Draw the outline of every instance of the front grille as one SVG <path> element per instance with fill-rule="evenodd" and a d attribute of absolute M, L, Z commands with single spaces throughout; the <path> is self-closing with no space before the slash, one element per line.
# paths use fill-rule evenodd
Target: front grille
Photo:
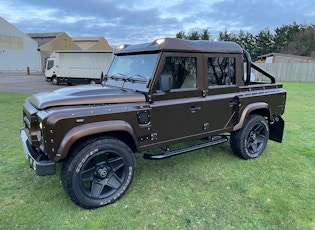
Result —
<path fill-rule="evenodd" d="M 23 119 L 25 125 L 25 129 L 26 128 L 30 129 L 31 127 L 31 123 L 27 116 L 25 115 Z"/>
<path fill-rule="evenodd" d="M 24 127 L 29 140 L 34 148 L 39 148 L 41 136 L 38 119 L 36 113 L 37 115 L 37 110 L 33 107 L 26 101 L 24 105 L 23 111 L 23 115 Z"/>

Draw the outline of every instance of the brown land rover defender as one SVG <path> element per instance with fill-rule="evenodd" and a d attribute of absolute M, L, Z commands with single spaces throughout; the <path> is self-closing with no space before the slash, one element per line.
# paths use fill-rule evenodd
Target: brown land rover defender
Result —
<path fill-rule="evenodd" d="M 125 193 L 132 181 L 135 171 L 135 163 L 134 152 L 146 152 L 143 156 L 147 159 L 160 159 L 229 141 L 233 152 L 242 158 L 249 159 L 255 158 L 262 154 L 269 139 L 278 142 L 282 141 L 284 122 L 281 116 L 285 111 L 286 93 L 281 84 L 275 82 L 275 78 L 251 62 L 250 55 L 236 43 L 228 42 L 192 41 L 170 38 L 156 40 L 151 43 L 126 46 L 116 52 L 112 64 L 101 85 L 69 87 L 50 92 L 36 94 L 26 99 L 23 112 L 24 128 L 20 129 L 24 150 L 32 168 L 41 176 L 55 174 L 57 162 L 63 162 L 61 176 L 63 187 L 73 202 L 84 208 L 95 208 L 115 202 Z M 269 81 L 256 82 L 251 79 L 253 69 Z M 160 148 L 162 153 L 149 153 L 147 151 Z M 192 140 L 194 144 L 187 145 L 181 144 Z"/>

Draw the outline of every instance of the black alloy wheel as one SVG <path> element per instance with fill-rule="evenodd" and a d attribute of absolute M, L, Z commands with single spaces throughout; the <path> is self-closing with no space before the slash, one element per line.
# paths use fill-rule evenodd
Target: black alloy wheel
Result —
<path fill-rule="evenodd" d="M 62 180 L 63 186 L 72 201 L 84 208 L 95 208 L 112 203 L 119 199 L 129 187 L 133 178 L 135 169 L 135 162 L 133 154 L 129 147 L 119 140 L 112 138 L 98 138 L 87 142 L 91 144 L 82 145 L 74 151 L 68 161 L 64 164 L 62 172 Z"/>
<path fill-rule="evenodd" d="M 269 137 L 269 129 L 268 124 L 265 118 L 259 115 L 253 115 L 249 116 L 246 123 L 242 129 L 232 132 L 230 141 L 231 147 L 234 153 L 239 156 L 245 159 L 251 159 L 256 158 L 262 154 L 267 145 Z"/>

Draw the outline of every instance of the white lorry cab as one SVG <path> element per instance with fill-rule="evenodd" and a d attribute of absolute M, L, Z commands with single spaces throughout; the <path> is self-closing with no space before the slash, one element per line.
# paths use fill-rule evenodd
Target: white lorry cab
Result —
<path fill-rule="evenodd" d="M 61 50 L 63 51 L 54 51 L 46 61 L 45 71 L 45 75 L 46 81 L 51 81 L 53 84 L 66 83 L 70 85 L 74 83 L 100 83 L 102 72 L 105 76 L 109 68 L 113 59 L 113 51 L 67 51 Z"/>

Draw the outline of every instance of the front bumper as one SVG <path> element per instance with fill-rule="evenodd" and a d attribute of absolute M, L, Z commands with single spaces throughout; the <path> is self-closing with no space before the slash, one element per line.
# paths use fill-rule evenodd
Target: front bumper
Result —
<path fill-rule="evenodd" d="M 43 176 L 56 174 L 56 162 L 51 160 L 45 160 L 46 156 L 42 153 L 38 151 L 33 147 L 29 141 L 25 131 L 26 130 L 22 129 L 20 130 L 20 134 L 22 141 L 23 149 L 27 159 L 29 162 L 31 168 L 36 171 L 36 175 Z"/>

